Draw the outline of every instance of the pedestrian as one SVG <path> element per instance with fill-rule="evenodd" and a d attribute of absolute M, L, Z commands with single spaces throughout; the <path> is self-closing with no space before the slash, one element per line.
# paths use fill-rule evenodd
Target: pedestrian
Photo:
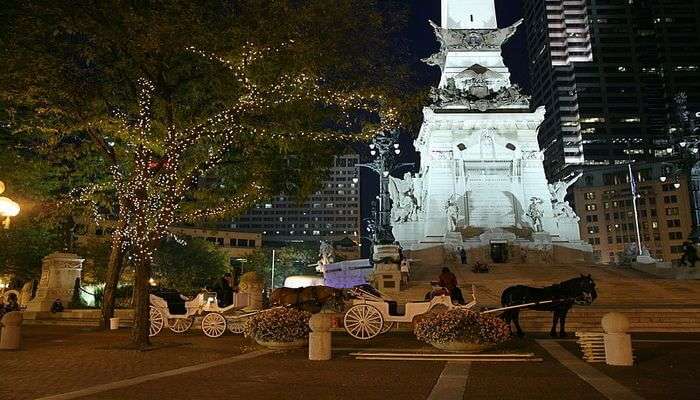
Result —
<path fill-rule="evenodd" d="M 685 241 L 683 244 L 683 254 L 680 260 L 680 265 L 684 266 L 688 263 L 690 263 L 690 267 L 694 267 L 697 260 L 697 250 L 694 244 L 689 241 Z"/>
<path fill-rule="evenodd" d="M 409 273 L 410 271 L 408 261 L 407 259 L 402 259 L 404 260 L 401 260 L 400 268 L 401 276 L 401 284 L 402 288 L 406 288 L 408 284 L 409 278 Z"/>
<path fill-rule="evenodd" d="M 461 290 L 458 285 L 458 282 L 456 277 L 447 267 L 443 267 L 442 272 L 439 277 L 439 285 L 445 288 L 449 291 L 452 301 L 462 305 L 466 304 Z"/>
<path fill-rule="evenodd" d="M 10 293 L 7 297 L 7 301 L 4 307 L 5 313 L 13 312 L 15 311 L 19 311 L 20 309 L 17 296 L 15 293 Z"/>
<path fill-rule="evenodd" d="M 522 246 L 520 248 L 520 260 L 521 264 L 525 264 L 527 261 L 527 248 L 526 248 Z"/>
<path fill-rule="evenodd" d="M 233 304 L 233 279 L 231 273 L 225 273 L 221 280 L 220 286 L 221 288 L 221 298 L 219 301 L 221 307 L 226 307 Z"/>
<path fill-rule="evenodd" d="M 467 253 L 464 248 L 460 248 L 460 254 L 461 264 L 463 265 L 467 264 Z"/>
<path fill-rule="evenodd" d="M 59 313 L 64 311 L 64 307 L 60 298 L 57 298 L 52 304 L 50 311 L 53 313 Z"/>

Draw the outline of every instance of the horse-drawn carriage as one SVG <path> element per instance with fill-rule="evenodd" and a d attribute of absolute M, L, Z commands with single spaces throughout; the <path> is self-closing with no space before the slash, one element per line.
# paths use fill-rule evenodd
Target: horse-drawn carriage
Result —
<path fill-rule="evenodd" d="M 150 295 L 150 328 L 149 335 L 154 336 L 160 333 L 165 326 L 175 333 L 184 333 L 190 329 L 198 316 L 204 315 L 201 321 L 201 329 L 206 336 L 214 338 L 222 336 L 226 329 L 235 334 L 243 333 L 245 318 L 258 312 L 256 311 L 244 311 L 249 304 L 248 294 L 235 293 L 233 304 L 223 307 L 219 307 L 216 292 L 202 292 L 190 300 L 176 292 L 162 292 Z"/>
<path fill-rule="evenodd" d="M 450 297 L 443 292 L 431 297 L 429 301 L 417 302 L 409 302 L 405 304 L 403 310 L 399 309 L 397 302 L 383 298 L 381 293 L 367 286 L 350 289 L 353 298 L 352 305 L 344 314 L 344 327 L 347 333 L 357 339 L 366 340 L 371 339 L 392 329 L 394 325 L 400 322 L 412 322 L 415 317 L 429 312 L 435 309 L 445 309 L 458 308 L 471 309 L 476 303 L 476 297 L 472 286 L 472 301 L 465 305 L 457 305 L 453 303 Z"/>

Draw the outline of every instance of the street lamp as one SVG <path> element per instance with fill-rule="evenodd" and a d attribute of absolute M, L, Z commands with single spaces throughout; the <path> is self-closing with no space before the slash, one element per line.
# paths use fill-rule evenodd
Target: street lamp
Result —
<path fill-rule="evenodd" d="M 4 217 L 4 220 L 2 222 L 4 229 L 9 229 L 11 217 L 14 217 L 18 215 L 20 211 L 20 207 L 17 203 L 6 197 L 0 196 L 0 217 Z M 4 183 L 0 180 L 0 194 L 4 192 L 5 187 Z"/>
<path fill-rule="evenodd" d="M 395 131 L 391 132 L 383 132 L 373 138 L 372 143 L 369 144 L 370 154 L 374 158 L 371 162 L 359 164 L 356 166 L 368 168 L 377 174 L 379 178 L 379 195 L 377 196 L 378 206 L 374 211 L 374 221 L 368 222 L 372 227 L 372 240 L 374 244 L 387 243 L 393 243 L 394 239 L 390 222 L 391 206 L 389 191 L 389 178 L 391 173 L 400 168 L 407 166 L 413 166 L 413 163 L 407 163 L 395 164 L 394 156 L 401 154 L 400 145 L 397 141 L 398 137 L 398 132 Z"/>

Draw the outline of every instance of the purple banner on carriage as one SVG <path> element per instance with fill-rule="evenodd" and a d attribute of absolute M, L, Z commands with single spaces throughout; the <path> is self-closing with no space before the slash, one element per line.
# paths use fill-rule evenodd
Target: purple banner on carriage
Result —
<path fill-rule="evenodd" d="M 373 272 L 373 268 L 369 259 L 361 259 L 359 260 L 344 261 L 317 267 L 317 270 L 324 275 L 325 286 L 341 289 L 344 288 L 351 288 L 360 285 L 366 284 L 369 280 Z"/>

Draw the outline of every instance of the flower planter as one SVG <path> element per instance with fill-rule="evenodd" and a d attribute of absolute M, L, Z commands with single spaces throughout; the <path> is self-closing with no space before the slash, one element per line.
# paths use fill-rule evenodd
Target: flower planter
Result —
<path fill-rule="evenodd" d="M 478 353 L 486 350 L 494 346 L 490 344 L 479 344 L 470 342 L 456 341 L 452 341 L 450 342 L 431 342 L 430 344 L 435 347 L 441 350 L 452 352 L 457 352 Z"/>
<path fill-rule="evenodd" d="M 255 339 L 257 343 L 263 346 L 273 350 L 289 350 L 301 348 L 306 346 L 308 342 L 308 338 L 303 338 L 290 342 L 268 341 L 259 340 Z"/>

